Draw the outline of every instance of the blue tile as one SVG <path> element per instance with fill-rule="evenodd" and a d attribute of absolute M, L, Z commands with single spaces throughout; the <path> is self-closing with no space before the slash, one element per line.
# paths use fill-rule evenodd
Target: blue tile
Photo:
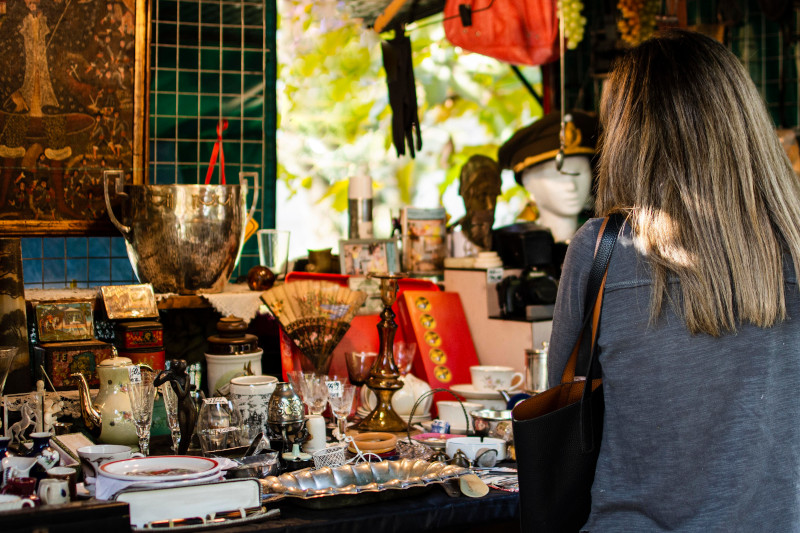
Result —
<path fill-rule="evenodd" d="M 64 288 L 68 285 L 65 285 L 64 281 L 60 281 L 62 282 L 46 282 L 42 284 L 42 287 L 46 289 L 55 289 Z"/>
<path fill-rule="evenodd" d="M 42 271 L 42 261 L 39 259 L 33 259 L 31 260 L 23 260 L 23 281 L 27 283 L 41 283 L 43 278 Z"/>
<path fill-rule="evenodd" d="M 106 237 L 90 237 L 89 240 L 89 257 L 108 257 L 110 253 L 110 238 Z"/>
<path fill-rule="evenodd" d="M 113 282 L 120 281 L 129 282 L 134 279 L 134 273 L 130 261 L 126 259 L 111 259 L 111 279 Z"/>
<path fill-rule="evenodd" d="M 112 245 L 112 252 L 111 257 L 123 257 L 128 258 L 127 249 L 125 243 L 125 239 L 122 237 L 114 237 L 111 239 Z"/>
<path fill-rule="evenodd" d="M 66 240 L 66 247 L 67 257 L 86 257 L 88 249 L 87 246 L 87 238 L 83 237 L 68 237 Z"/>
<path fill-rule="evenodd" d="M 80 281 L 88 279 L 88 273 L 87 269 L 88 261 L 86 258 L 72 258 L 67 263 L 67 281 L 77 280 Z"/>
<path fill-rule="evenodd" d="M 107 258 L 91 258 L 89 261 L 89 281 L 94 282 L 108 282 L 110 279 L 110 258 L 106 257 Z"/>
<path fill-rule="evenodd" d="M 22 238 L 21 241 L 22 258 L 42 258 L 42 238 Z"/>
<path fill-rule="evenodd" d="M 42 239 L 43 249 L 43 257 L 50 258 L 63 258 L 65 254 L 65 239 L 63 238 L 46 238 Z"/>
<path fill-rule="evenodd" d="M 63 259 L 43 259 L 43 278 L 45 282 L 55 282 L 59 281 L 64 282 L 66 270 L 65 265 L 65 260 Z"/>

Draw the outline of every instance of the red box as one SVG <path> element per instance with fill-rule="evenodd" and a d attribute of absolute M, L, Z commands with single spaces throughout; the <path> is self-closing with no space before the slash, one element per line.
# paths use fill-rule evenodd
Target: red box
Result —
<path fill-rule="evenodd" d="M 99 382 L 96 367 L 98 363 L 112 356 L 112 345 L 95 339 L 83 341 L 55 343 L 45 343 L 38 346 L 39 349 L 44 351 L 43 357 L 46 370 L 56 389 L 61 390 L 68 390 L 75 389 L 76 383 L 69 375 L 76 372 L 82 373 L 86 378 L 90 388 L 99 388 Z"/>
<path fill-rule="evenodd" d="M 163 326 L 159 322 L 151 321 L 144 321 L 142 322 L 122 322 L 117 324 L 115 330 L 115 344 L 119 350 L 137 350 L 147 348 L 159 348 L 163 346 Z"/>
<path fill-rule="evenodd" d="M 144 364 L 156 371 L 165 370 L 165 351 L 163 347 L 158 347 L 158 348 L 135 350 L 118 350 L 118 355 L 122 357 L 127 357 L 135 364 Z"/>

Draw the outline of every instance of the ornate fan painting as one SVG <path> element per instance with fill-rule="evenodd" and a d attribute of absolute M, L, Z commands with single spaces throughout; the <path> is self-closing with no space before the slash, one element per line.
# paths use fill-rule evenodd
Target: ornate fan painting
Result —
<path fill-rule="evenodd" d="M 141 168 L 142 141 L 140 117 L 144 92 L 136 87 L 145 88 L 144 63 L 137 59 L 146 49 L 146 31 L 137 31 L 137 27 L 146 28 L 143 0 L 0 0 L 0 104 L 0 227 L 5 233 L 34 234 L 110 232 L 103 195 L 102 173 L 108 169 L 122 169 L 134 182 L 133 168 Z"/>

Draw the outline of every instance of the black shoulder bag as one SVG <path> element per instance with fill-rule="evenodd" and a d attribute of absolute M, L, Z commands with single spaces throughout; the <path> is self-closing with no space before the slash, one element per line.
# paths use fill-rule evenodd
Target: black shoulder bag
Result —
<path fill-rule="evenodd" d="M 512 422 L 518 469 L 521 525 L 523 532 L 577 532 L 587 521 L 591 505 L 591 491 L 602 434 L 604 406 L 601 379 L 588 379 L 594 375 L 596 342 L 606 274 L 612 251 L 625 215 L 615 214 L 606 217 L 600 229 L 595 255 L 587 286 L 583 325 L 570 357 L 563 372 L 560 384 L 514 406 Z M 587 379 L 575 381 L 576 370 L 580 358 Z"/>

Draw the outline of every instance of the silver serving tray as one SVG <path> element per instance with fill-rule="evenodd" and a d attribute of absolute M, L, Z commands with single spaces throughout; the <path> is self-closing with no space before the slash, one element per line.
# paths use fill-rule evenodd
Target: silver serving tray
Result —
<path fill-rule="evenodd" d="M 340 466 L 335 468 L 325 467 L 314 470 L 304 470 L 261 479 L 262 492 L 275 493 L 306 500 L 330 496 L 349 495 L 390 490 L 404 490 L 449 481 L 470 473 L 469 469 L 440 462 L 430 462 L 421 460 L 402 459 L 396 460 Z"/>

